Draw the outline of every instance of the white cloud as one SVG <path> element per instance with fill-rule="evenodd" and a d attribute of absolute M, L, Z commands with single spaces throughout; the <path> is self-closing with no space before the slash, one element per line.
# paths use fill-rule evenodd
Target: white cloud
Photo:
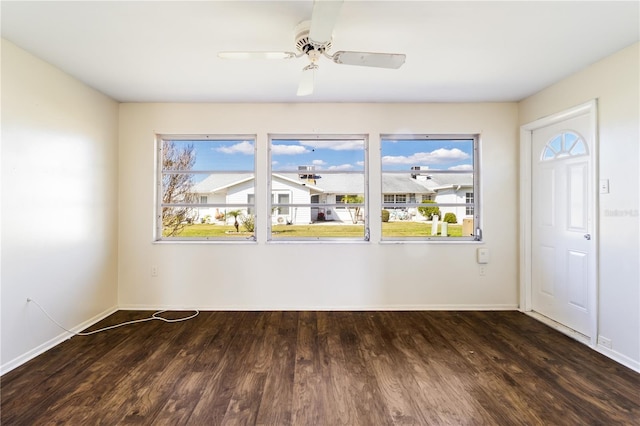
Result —
<path fill-rule="evenodd" d="M 343 164 L 341 165 L 331 166 L 326 169 L 327 170 L 334 170 L 338 171 L 345 170 L 350 170 L 354 169 L 354 166 L 351 164 Z"/>
<path fill-rule="evenodd" d="M 322 166 L 327 164 L 324 160 L 318 159 L 319 160 L 314 160 L 312 161 L 312 165 L 318 166 Z"/>
<path fill-rule="evenodd" d="M 336 151 L 357 150 L 362 150 L 364 145 L 364 140 L 329 140 L 313 141 L 305 140 L 299 142 L 303 145 L 314 149 L 319 148 L 332 150 Z"/>
<path fill-rule="evenodd" d="M 430 152 L 419 152 L 409 156 L 385 156 L 381 159 L 383 164 L 415 165 L 438 164 L 446 162 L 459 161 L 468 159 L 471 156 L 457 148 L 451 149 L 440 148 Z"/>
<path fill-rule="evenodd" d="M 295 155 L 308 153 L 309 151 L 307 148 L 301 145 L 272 145 L 272 155 Z"/>
<path fill-rule="evenodd" d="M 462 164 L 464 165 L 460 165 L 454 166 L 449 168 L 449 170 L 466 171 L 471 171 L 473 170 L 473 166 L 469 164 Z"/>
<path fill-rule="evenodd" d="M 252 143 L 248 141 L 243 141 L 238 143 L 231 146 L 219 148 L 215 150 L 227 154 L 233 154 L 238 153 L 248 155 L 254 155 L 254 148 Z"/>

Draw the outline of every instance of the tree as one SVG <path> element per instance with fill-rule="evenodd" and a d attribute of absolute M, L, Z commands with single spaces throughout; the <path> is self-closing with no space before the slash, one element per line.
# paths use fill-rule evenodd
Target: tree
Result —
<path fill-rule="evenodd" d="M 457 218 L 455 214 L 451 212 L 447 212 L 444 216 L 443 221 L 448 223 L 455 224 L 457 223 Z"/>
<path fill-rule="evenodd" d="M 238 215 L 239 217 L 242 213 L 241 210 L 233 210 L 226 213 L 226 216 L 232 216 L 234 219 L 234 226 L 236 230 L 236 232 L 239 232 L 239 228 Z"/>
<path fill-rule="evenodd" d="M 253 233 L 255 229 L 255 216 L 251 214 L 245 216 L 243 215 L 240 220 L 242 225 L 245 229 L 248 232 Z"/>
<path fill-rule="evenodd" d="M 422 216 L 424 216 L 427 220 L 431 220 L 432 219 L 434 215 L 440 216 L 440 212 L 439 207 L 436 206 L 432 207 L 426 207 L 419 206 L 418 210 Z M 429 200 L 423 200 L 422 203 L 425 204 L 435 204 L 435 201 Z"/>
<path fill-rule="evenodd" d="M 176 147 L 175 141 L 163 140 L 162 151 L 162 168 L 163 172 L 162 179 L 162 204 L 190 204 L 196 202 L 196 195 L 191 191 L 193 186 L 192 175 L 188 173 L 172 173 L 172 171 L 186 171 L 191 170 L 195 162 L 195 155 L 193 143 L 181 148 Z M 197 210 L 191 207 L 182 206 L 176 207 L 162 207 L 162 216 L 163 236 L 177 236 L 188 223 L 196 219 Z"/>
<path fill-rule="evenodd" d="M 360 204 L 364 203 L 364 197 L 355 195 L 345 195 L 341 200 L 346 204 Z M 357 224 L 360 214 L 361 210 L 361 206 L 351 207 L 346 207 L 349 213 L 353 224 Z"/>

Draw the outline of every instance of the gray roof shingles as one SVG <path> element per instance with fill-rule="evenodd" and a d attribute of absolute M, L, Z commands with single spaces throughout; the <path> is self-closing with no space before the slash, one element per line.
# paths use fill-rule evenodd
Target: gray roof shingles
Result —
<path fill-rule="evenodd" d="M 403 174 L 388 174 L 383 173 L 382 178 L 383 193 L 394 194 L 432 194 L 439 188 L 461 185 L 466 186 L 472 186 L 472 174 L 440 174 L 435 178 L 424 180 L 413 179 Z M 300 179 L 298 173 L 282 172 L 273 173 L 306 185 L 310 184 L 321 189 L 326 193 L 347 194 L 360 194 L 364 192 L 364 179 L 362 174 L 353 173 L 323 174 L 317 171 L 313 180 Z M 198 183 L 194 185 L 193 190 L 197 193 L 210 193 L 215 190 L 226 188 L 252 177 L 251 173 L 223 173 L 210 175 Z"/>

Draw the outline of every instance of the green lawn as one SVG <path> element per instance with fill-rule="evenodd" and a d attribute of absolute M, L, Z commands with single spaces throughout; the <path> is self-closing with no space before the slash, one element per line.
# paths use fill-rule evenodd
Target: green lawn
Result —
<path fill-rule="evenodd" d="M 246 237 L 248 233 L 243 232 L 237 233 L 235 229 L 232 225 L 204 224 L 195 224 L 186 226 L 178 236 L 179 237 Z"/>
<path fill-rule="evenodd" d="M 364 225 L 337 225 L 317 224 L 306 225 L 278 225 L 272 226 L 273 238 L 337 238 L 364 238 Z"/>
<path fill-rule="evenodd" d="M 420 237 L 431 236 L 431 223 L 406 221 L 398 221 L 394 222 L 382 222 L 382 233 L 383 237 Z M 448 224 L 447 231 L 448 236 L 453 237 L 462 237 L 462 225 L 456 225 Z M 438 235 L 440 235 L 441 225 L 438 228 Z"/>
<path fill-rule="evenodd" d="M 356 238 L 364 236 L 364 225 L 332 225 L 315 223 L 308 225 L 273 225 L 273 239 L 282 238 Z M 382 222 L 382 233 L 384 238 L 397 237 L 422 237 L 431 236 L 431 224 L 423 222 L 399 221 L 395 222 Z M 250 235 L 241 228 L 238 234 L 232 225 L 206 224 L 194 224 L 185 227 L 179 237 L 230 237 L 245 238 Z M 448 235 L 453 237 L 462 236 L 462 225 L 454 225 L 448 224 Z"/>

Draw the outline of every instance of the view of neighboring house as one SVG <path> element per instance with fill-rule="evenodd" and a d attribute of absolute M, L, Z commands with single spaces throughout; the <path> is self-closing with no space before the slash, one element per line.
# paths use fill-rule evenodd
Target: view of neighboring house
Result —
<path fill-rule="evenodd" d="M 365 186 L 363 173 L 326 173 L 314 170 L 312 166 L 301 166 L 299 172 L 272 172 L 271 189 L 272 203 L 280 205 L 272 208 L 272 224 L 307 224 L 321 221 L 340 222 L 348 224 L 363 220 L 363 217 L 354 217 L 355 209 L 340 206 L 346 196 L 363 196 Z M 437 203 L 462 204 L 458 206 L 441 206 L 440 211 L 442 216 L 449 212 L 454 213 L 458 223 L 473 215 L 473 207 L 463 205 L 467 203 L 473 203 L 473 177 L 472 173 L 428 175 L 423 171 L 414 175 L 382 173 L 383 203 L 396 205 L 385 209 L 395 211 L 390 220 L 405 220 L 422 221 L 426 220 L 415 207 L 406 207 L 407 203 L 420 203 L 426 200 L 431 200 Z M 193 186 L 192 191 L 197 194 L 197 201 L 201 204 L 226 204 L 230 206 L 229 210 L 235 210 L 234 205 L 254 204 L 254 175 L 247 173 L 217 173 L 210 175 Z M 226 212 L 224 207 L 205 207 L 198 208 L 198 218 L 213 221 L 222 220 Z M 241 210 L 244 215 L 255 213 L 245 208 Z M 310 206 L 296 206 L 304 203 Z M 282 205 L 293 204 L 290 208 Z"/>
<path fill-rule="evenodd" d="M 430 189 L 434 194 L 433 200 L 438 203 L 461 204 L 458 206 L 441 206 L 440 209 L 442 216 L 450 212 L 455 214 L 458 223 L 462 223 L 464 218 L 470 218 L 474 215 L 473 207 L 463 204 L 469 204 L 474 202 L 473 182 L 473 174 L 438 174 L 437 176 L 427 175 L 418 175 L 416 179 Z"/>

